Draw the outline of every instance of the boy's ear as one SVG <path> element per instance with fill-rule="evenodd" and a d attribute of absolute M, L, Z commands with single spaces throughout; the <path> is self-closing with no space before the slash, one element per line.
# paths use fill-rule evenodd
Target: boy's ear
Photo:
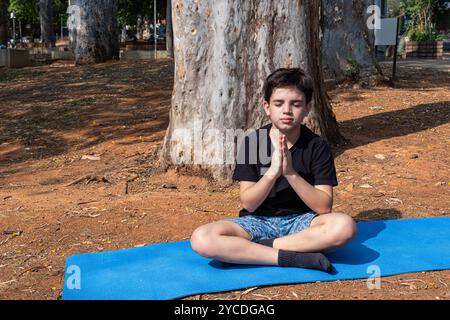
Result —
<path fill-rule="evenodd" d="M 270 106 L 269 102 L 265 101 L 263 103 L 263 107 L 266 114 L 268 116 L 270 115 L 270 111 L 269 110 Z"/>
<path fill-rule="evenodd" d="M 311 112 L 312 108 L 312 101 L 310 101 L 306 106 L 307 113 L 309 114 Z"/>

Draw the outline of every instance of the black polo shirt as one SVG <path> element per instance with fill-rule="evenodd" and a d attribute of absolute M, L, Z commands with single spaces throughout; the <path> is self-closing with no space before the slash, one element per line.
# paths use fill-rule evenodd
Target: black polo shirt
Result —
<path fill-rule="evenodd" d="M 338 186 L 334 161 L 327 141 L 314 133 L 302 124 L 300 137 L 296 143 L 290 148 L 294 170 L 309 183 L 312 185 L 325 185 Z M 259 181 L 270 166 L 273 147 L 269 135 L 272 124 L 268 124 L 246 136 L 242 141 L 238 154 L 233 179 L 239 181 L 250 181 L 255 182 Z M 268 196 L 264 201 L 254 212 L 250 212 L 245 209 L 240 210 L 239 216 L 251 215 L 278 216 L 312 211 L 301 199 L 283 176 L 277 179 L 273 188 Z"/>

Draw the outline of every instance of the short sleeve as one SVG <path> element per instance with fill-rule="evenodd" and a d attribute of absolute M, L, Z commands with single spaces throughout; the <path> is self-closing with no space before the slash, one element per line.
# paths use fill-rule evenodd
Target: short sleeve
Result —
<path fill-rule="evenodd" d="M 326 140 L 320 138 L 320 142 L 317 143 L 313 152 L 312 161 L 312 170 L 314 185 L 326 185 L 337 186 L 338 184 L 335 166 L 334 159 L 329 146 Z"/>
<path fill-rule="evenodd" d="M 237 155 L 235 165 L 235 169 L 233 174 L 232 179 L 238 181 L 245 181 L 258 182 L 259 178 L 257 167 L 255 158 L 249 156 L 249 140 L 246 136 L 242 141 L 242 142 Z"/>

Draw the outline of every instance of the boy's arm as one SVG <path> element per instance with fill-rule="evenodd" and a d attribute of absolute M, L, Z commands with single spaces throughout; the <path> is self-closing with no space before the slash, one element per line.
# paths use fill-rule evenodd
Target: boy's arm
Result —
<path fill-rule="evenodd" d="M 282 146 L 281 140 L 278 145 L 275 149 L 272 156 L 271 161 L 271 166 L 258 182 L 240 181 L 240 196 L 241 204 L 246 210 L 250 212 L 254 212 L 264 201 L 267 197 L 272 189 L 276 181 L 282 174 L 283 155 L 280 151 Z"/>
<path fill-rule="evenodd" d="M 273 176 L 269 175 L 264 175 L 258 182 L 240 181 L 240 196 L 241 204 L 243 208 L 250 212 L 254 212 L 263 202 L 266 199 L 274 185 L 277 178 Z"/>
<path fill-rule="evenodd" d="M 285 175 L 285 177 L 297 194 L 310 209 L 319 214 L 323 214 L 330 213 L 332 209 L 333 201 L 333 187 L 329 185 L 319 185 L 313 186 L 304 179 L 296 173 L 294 173 L 289 175 Z"/>
<path fill-rule="evenodd" d="M 313 186 L 303 178 L 293 169 L 292 162 L 292 158 L 287 145 L 286 140 L 284 142 L 281 146 L 281 152 L 283 156 L 283 175 L 297 194 L 309 208 L 318 214 L 324 214 L 332 212 L 333 198 L 333 187 L 330 185 L 317 185 Z"/>

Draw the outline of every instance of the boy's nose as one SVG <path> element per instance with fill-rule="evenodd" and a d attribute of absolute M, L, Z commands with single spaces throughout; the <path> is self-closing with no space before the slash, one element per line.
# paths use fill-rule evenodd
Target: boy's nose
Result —
<path fill-rule="evenodd" d="M 289 104 L 285 104 L 284 106 L 283 104 L 283 108 L 282 110 L 284 114 L 290 114 L 292 113 L 291 106 L 290 108 Z"/>

